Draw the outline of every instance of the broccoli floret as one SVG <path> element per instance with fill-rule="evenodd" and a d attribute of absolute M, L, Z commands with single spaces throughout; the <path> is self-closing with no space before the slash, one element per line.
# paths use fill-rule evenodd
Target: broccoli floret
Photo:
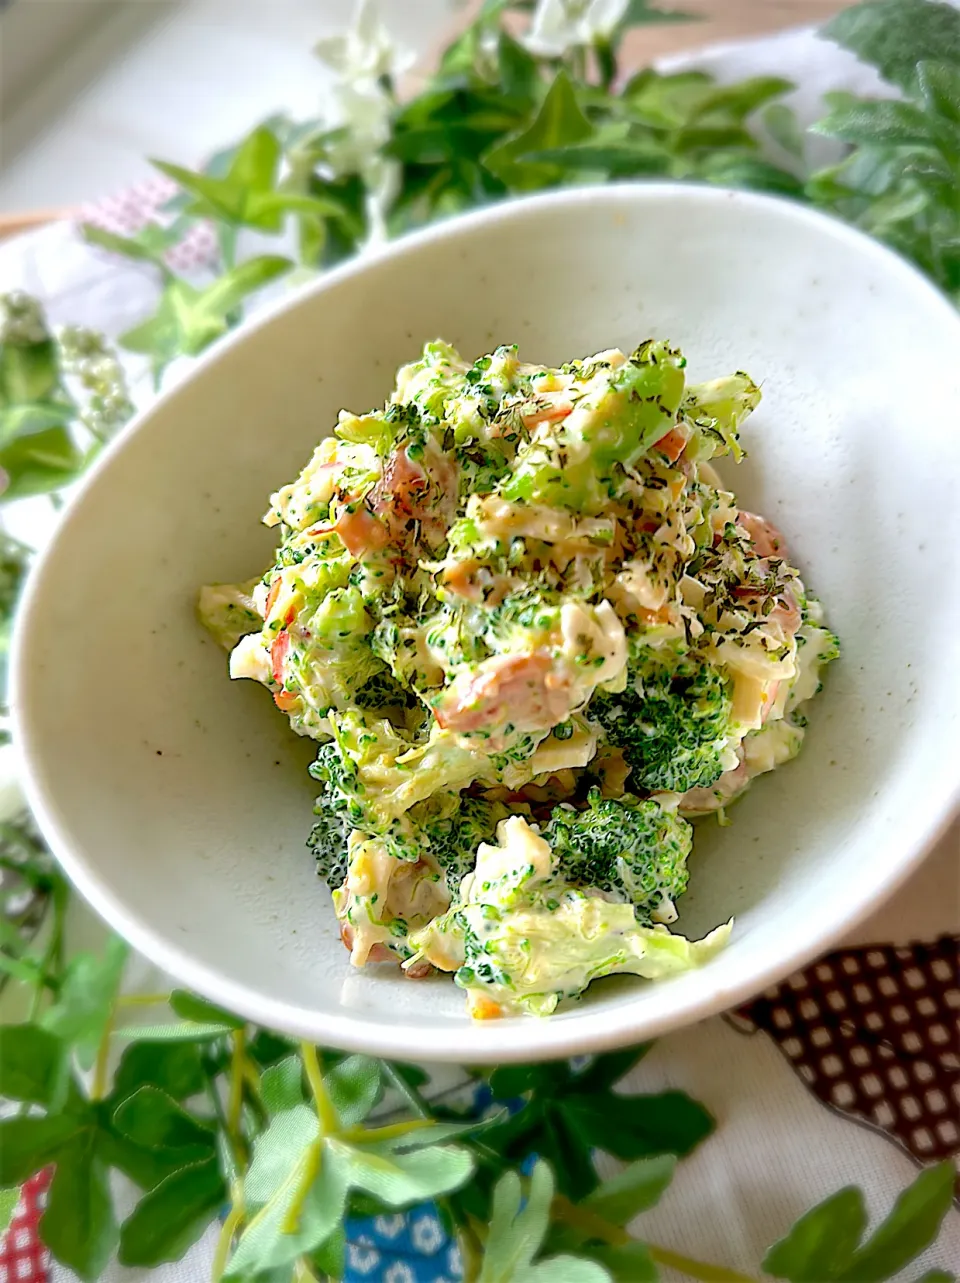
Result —
<path fill-rule="evenodd" d="M 405 689 L 391 674 L 385 666 L 382 670 L 373 674 L 354 694 L 353 701 L 355 707 L 377 711 L 387 708 L 409 708 L 415 706 L 417 702 L 416 696 Z"/>
<path fill-rule="evenodd" d="M 600 724 L 610 744 L 621 749 L 631 769 L 631 786 L 636 790 L 685 792 L 691 788 L 710 786 L 724 772 L 723 751 L 730 729 L 732 702 L 732 682 L 721 670 L 691 658 L 682 658 L 672 665 L 633 663 L 629 666 L 626 690 L 617 694 L 597 693 L 590 704 L 590 714 Z"/>
<path fill-rule="evenodd" d="M 309 772 L 324 788 L 315 801 L 314 812 L 318 817 L 307 840 L 307 847 L 314 853 L 318 875 L 334 890 L 343 884 L 347 871 L 347 845 L 350 832 L 364 820 L 364 809 L 357 798 L 358 784 L 356 767 L 349 759 L 342 756 L 335 741 L 320 746 L 315 762 L 309 768 Z"/>
<path fill-rule="evenodd" d="M 618 800 L 604 799 L 596 788 L 589 793 L 587 809 L 577 810 L 567 804 L 556 807 L 542 833 L 557 859 L 560 876 L 577 886 L 611 892 L 634 905 L 641 922 L 670 921 L 674 916 L 673 901 L 685 891 L 689 877 L 686 862 L 692 846 L 692 826 L 675 812 L 667 811 L 654 798 L 641 801 L 628 795 Z"/>
<path fill-rule="evenodd" d="M 425 822 L 420 830 L 426 847 L 443 871 L 449 893 L 456 898 L 462 879 L 474 868 L 477 850 L 481 843 L 493 841 L 497 824 L 510 813 L 504 805 L 481 798 L 456 797 L 456 809 L 442 818 Z"/>

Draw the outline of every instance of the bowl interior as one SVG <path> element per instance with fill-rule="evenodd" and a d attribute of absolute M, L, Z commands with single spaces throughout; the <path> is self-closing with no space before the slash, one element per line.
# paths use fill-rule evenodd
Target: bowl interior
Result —
<path fill-rule="evenodd" d="M 768 198 L 685 187 L 642 186 L 562 193 L 451 223 L 331 276 L 224 345 L 139 421 L 103 462 L 69 511 L 35 578 L 20 621 L 15 662 L 15 716 L 28 761 L 30 798 L 66 867 L 96 908 L 145 952 L 187 984 L 259 1021 L 325 1042 L 414 1058 L 507 1061 L 627 1042 L 716 1011 L 762 987 L 826 944 L 908 869 L 949 806 L 955 782 L 959 690 L 955 678 L 957 543 L 943 532 L 960 471 L 958 321 L 948 304 L 897 258 L 840 225 Z M 471 1025 L 448 977 L 414 984 L 383 968 L 350 971 L 328 898 L 303 843 L 311 823 L 310 743 L 295 739 L 261 687 L 227 681 L 225 658 L 194 621 L 195 588 L 204 582 L 247 578 L 267 565 L 274 539 L 258 522 L 272 488 L 294 476 L 342 406 L 363 411 L 390 393 L 396 368 L 430 338 L 446 336 L 471 357 L 513 340 L 527 359 L 555 363 L 616 344 L 628 349 L 652 334 L 681 344 L 694 380 L 745 368 L 764 385 L 764 401 L 745 431 L 750 459 L 729 476 L 743 504 L 776 521 L 844 644 L 798 761 L 758 782 L 725 828 L 700 825 L 679 928 L 696 935 L 735 914 L 733 942 L 709 967 L 657 986 L 609 980 L 551 1020 Z"/>

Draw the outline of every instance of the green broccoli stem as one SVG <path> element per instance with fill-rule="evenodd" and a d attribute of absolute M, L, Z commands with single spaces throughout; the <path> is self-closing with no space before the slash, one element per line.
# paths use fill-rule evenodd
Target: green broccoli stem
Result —
<path fill-rule="evenodd" d="M 553 1219 L 583 1233 L 586 1238 L 599 1240 L 612 1246 L 624 1246 L 636 1240 L 626 1230 L 583 1208 L 577 1206 L 564 1195 L 555 1195 L 551 1210 Z M 723 1267 L 702 1262 L 643 1240 L 644 1244 L 652 1260 L 704 1283 L 758 1283 L 753 1277 Z"/>

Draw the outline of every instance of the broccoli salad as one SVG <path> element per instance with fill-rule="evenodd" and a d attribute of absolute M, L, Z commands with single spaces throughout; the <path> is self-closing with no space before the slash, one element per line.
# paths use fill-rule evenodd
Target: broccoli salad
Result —
<path fill-rule="evenodd" d="M 758 386 L 743 372 L 698 385 L 686 382 L 684 356 L 667 342 L 646 340 L 629 356 L 615 349 L 553 368 L 523 363 L 512 345 L 470 363 L 446 342 L 427 343 L 420 359 L 402 368 L 386 408 L 358 415 L 344 411 L 297 479 L 274 494 L 265 521 L 281 534 L 274 562 L 259 579 L 201 589 L 200 619 L 230 653 L 230 675 L 263 683 L 296 732 L 320 743 L 311 773 L 320 789 L 309 845 L 328 884 L 351 963 L 394 962 L 412 977 L 451 971 L 475 1018 L 548 1013 L 602 976 L 623 972 L 656 980 L 699 965 L 725 944 L 729 922 L 694 942 L 671 928 L 687 881 L 695 818 L 723 812 L 757 777 L 796 756 L 804 736 L 804 711 L 839 648 L 773 524 L 739 506 L 712 466 L 717 457 L 743 458 L 739 427 L 761 399 Z"/>

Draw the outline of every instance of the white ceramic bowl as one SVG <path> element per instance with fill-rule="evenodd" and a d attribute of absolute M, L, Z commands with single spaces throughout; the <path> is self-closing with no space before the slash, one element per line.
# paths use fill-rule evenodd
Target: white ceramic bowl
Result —
<path fill-rule="evenodd" d="M 487 1062 L 542 1058 L 635 1042 L 743 1001 L 823 949 L 906 877 L 948 815 L 957 789 L 960 691 L 956 677 L 960 564 L 954 518 L 960 466 L 960 320 L 945 300 L 904 262 L 856 232 L 798 206 L 751 194 L 653 184 L 572 190 L 495 208 L 442 225 L 327 275 L 218 347 L 122 436 L 74 500 L 34 578 L 20 616 L 13 668 L 15 726 L 28 766 L 28 795 L 48 839 L 82 893 L 127 939 L 186 985 L 256 1021 L 328 1044 L 409 1058 Z M 669 337 L 686 350 L 694 380 L 745 368 L 764 383 L 764 402 L 745 430 L 750 456 L 734 481 L 743 502 L 781 525 L 807 581 L 821 596 L 844 645 L 798 761 L 757 783 L 728 828 L 700 827 L 679 928 L 696 935 L 735 914 L 733 941 L 708 967 L 655 986 L 618 978 L 595 986 L 584 1001 L 553 1017 L 470 1024 L 451 979 L 409 982 L 390 969 L 350 970 L 327 894 L 304 847 L 314 791 L 305 771 L 312 745 L 296 739 L 261 687 L 227 681 L 225 658 L 194 621 L 195 588 L 204 582 L 245 578 L 267 564 L 275 537 L 258 523 L 271 489 L 293 477 L 343 405 L 361 411 L 388 395 L 398 366 L 439 335 L 472 357 L 514 340 L 528 360 L 556 363 L 612 345 L 629 348 L 650 335 Z"/>

